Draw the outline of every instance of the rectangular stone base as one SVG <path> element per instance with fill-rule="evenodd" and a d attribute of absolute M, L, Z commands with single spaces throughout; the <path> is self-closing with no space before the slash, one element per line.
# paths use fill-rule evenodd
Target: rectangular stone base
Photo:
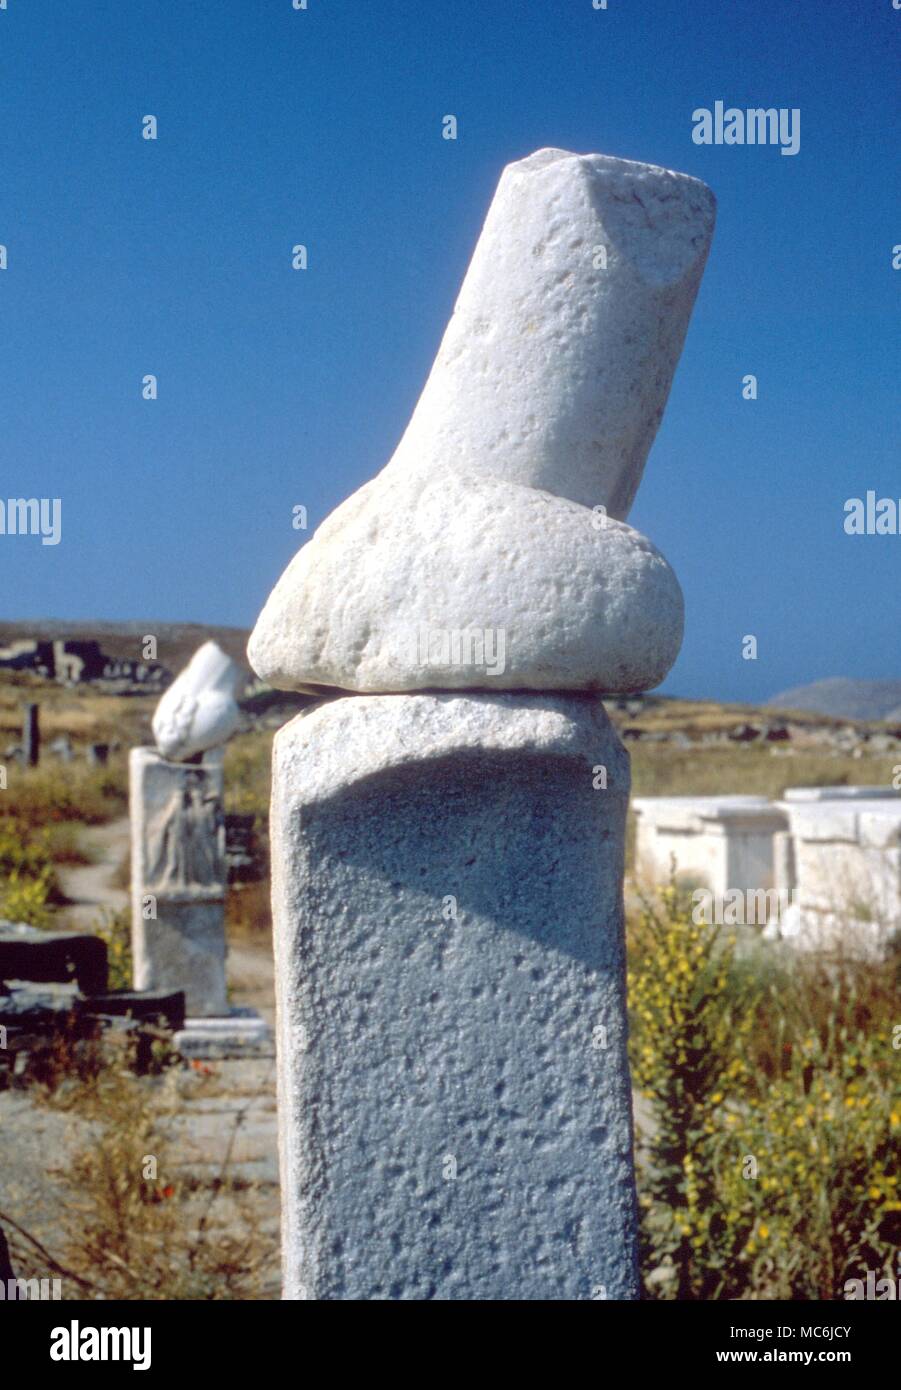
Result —
<path fill-rule="evenodd" d="M 733 889 L 744 891 L 773 886 L 773 836 L 788 825 L 783 811 L 760 795 L 634 798 L 632 804 L 636 819 L 636 875 L 650 884 L 668 884 L 675 862 L 676 880 L 693 885 L 701 884 L 719 896 Z"/>
<path fill-rule="evenodd" d="M 183 990 L 190 1016 L 216 1017 L 227 1012 L 224 912 L 226 885 L 222 756 L 218 749 L 206 754 L 201 764 L 170 763 L 154 749 L 137 747 L 130 754 L 130 814 L 132 825 L 132 939 L 135 987 L 140 990 Z"/>
<path fill-rule="evenodd" d="M 271 827 L 278 1003 L 279 1096 L 285 1298 L 330 1300 L 581 1300 L 637 1298 L 636 1217 L 626 1030 L 622 893 L 624 825 L 629 785 L 629 762 L 598 701 L 574 696 L 428 695 L 356 696 L 328 702 L 288 724 L 276 737 Z"/>
<path fill-rule="evenodd" d="M 173 1040 L 176 1050 L 185 1058 L 191 1060 L 221 1060 L 251 1057 L 275 1057 L 274 1036 L 265 1021 L 252 1010 L 236 1008 L 226 1015 L 219 1017 L 187 1018 L 183 1029 L 176 1033 Z"/>
<path fill-rule="evenodd" d="M 223 902 L 176 903 L 158 900 L 156 920 L 141 922 L 140 947 L 134 954 L 134 986 L 140 990 L 183 990 L 188 1012 L 192 1016 L 217 1017 L 227 1010 L 226 976 L 225 972 L 226 952 Z"/>

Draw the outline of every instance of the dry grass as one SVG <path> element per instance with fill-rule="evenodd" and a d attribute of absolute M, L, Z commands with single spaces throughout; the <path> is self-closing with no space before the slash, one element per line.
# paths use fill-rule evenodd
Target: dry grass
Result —
<path fill-rule="evenodd" d="M 268 948 L 272 931 L 269 878 L 254 882 L 231 884 L 226 900 L 226 932 L 229 940 L 252 945 L 262 945 Z"/>
<path fill-rule="evenodd" d="M 786 751 L 787 745 L 731 744 L 684 748 L 669 744 L 643 744 L 639 742 L 628 744 L 632 766 L 632 795 L 647 796 L 683 795 L 756 794 L 779 799 L 787 787 L 804 786 L 878 784 L 890 787 L 894 768 L 901 755 L 864 756 L 855 758 L 849 754 L 803 749 Z"/>
<path fill-rule="evenodd" d="M 180 1177 L 166 1119 L 178 1105 L 174 1068 L 156 1077 L 135 1077 L 124 1058 L 107 1057 L 106 1063 L 93 1074 L 44 1089 L 43 1103 L 78 1117 L 80 1141 L 67 1147 L 65 1161 L 52 1172 L 62 1189 L 59 1247 L 49 1252 L 29 1235 L 23 1214 L 0 1213 L 0 1220 L 9 1234 L 14 1266 L 19 1277 L 46 1277 L 49 1270 L 62 1276 L 64 1297 L 141 1300 L 225 1300 L 258 1298 L 277 1254 L 274 1240 L 261 1234 L 254 1203 L 247 1200 L 246 1183 L 235 1183 L 230 1172 L 233 1137 L 219 1171 L 211 1181 Z M 243 1118 L 240 1111 L 233 1124 L 236 1134 Z M 241 1201 L 230 1199 L 240 1189 Z"/>
<path fill-rule="evenodd" d="M 808 711 L 791 711 L 740 703 L 723 703 L 715 701 L 685 700 L 647 696 L 640 711 L 632 716 L 611 702 L 606 706 L 613 721 L 618 727 L 635 727 L 647 732 L 669 732 L 680 730 L 691 735 L 727 731 L 742 723 L 758 724 L 777 724 L 788 721 L 795 725 L 812 729 L 826 727 L 834 729 L 852 726 L 866 728 L 871 725 L 844 718 L 814 714 Z"/>
<path fill-rule="evenodd" d="M 96 767 L 83 763 L 55 764 L 47 761 L 35 768 L 15 765 L 8 770 L 8 786 L 0 795 L 0 815 L 13 817 L 24 834 L 46 826 L 62 824 L 100 824 L 124 814 L 127 806 L 127 775 L 126 756 L 122 753 L 111 758 L 108 766 Z"/>
<path fill-rule="evenodd" d="M 268 831 L 271 755 L 273 731 L 267 730 L 241 736 L 231 741 L 226 750 L 225 769 L 226 811 L 255 815 L 254 834 L 261 859 L 256 869 L 260 876 L 252 881 L 231 883 L 226 900 L 226 929 L 229 940 L 251 944 L 268 943 L 271 932 L 270 893 L 268 871 Z"/>
<path fill-rule="evenodd" d="M 746 1061 L 760 1078 L 777 1079 L 789 1068 L 792 1040 L 812 1034 L 826 1050 L 838 1021 L 850 1036 L 861 1033 L 873 1036 L 882 1031 L 890 1035 L 897 1020 L 898 989 L 901 984 L 901 955 L 896 951 L 886 960 L 877 962 L 838 954 L 808 954 L 762 942 L 754 929 L 739 929 L 744 944 L 732 970 L 731 986 L 737 995 L 756 992 L 755 1023 L 747 1044 Z"/>
<path fill-rule="evenodd" d="M 67 687 L 26 673 L 0 672 L 0 746 L 19 741 L 22 730 L 22 705 L 28 702 L 39 703 L 41 737 L 45 745 L 58 735 L 67 734 L 78 752 L 87 744 L 95 742 L 120 743 L 126 746 L 150 741 L 150 722 L 158 695 L 124 697 L 100 693 L 90 686 Z"/>
<path fill-rule="evenodd" d="M 233 813 L 253 813 L 257 819 L 257 828 L 264 831 L 268 822 L 270 795 L 270 777 L 273 730 L 263 730 L 240 735 L 232 739 L 225 748 L 225 811 Z"/>

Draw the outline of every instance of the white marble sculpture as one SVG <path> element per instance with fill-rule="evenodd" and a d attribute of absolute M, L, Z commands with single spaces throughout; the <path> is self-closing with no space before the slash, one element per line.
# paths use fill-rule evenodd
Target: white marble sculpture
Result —
<path fill-rule="evenodd" d="M 187 1012 L 186 1027 L 174 1036 L 174 1047 L 186 1057 L 270 1055 L 271 1042 L 268 1027 L 252 1010 L 230 1008 L 227 999 L 225 909 L 228 876 L 225 843 L 223 755 L 219 748 L 239 726 L 241 717 L 235 696 L 245 674 L 213 640 L 203 644 L 161 699 L 151 721 L 157 747 L 130 750 L 130 813 L 132 836 L 132 943 L 136 989 L 183 990 Z"/>
<path fill-rule="evenodd" d="M 625 519 L 664 406 L 713 229 L 713 195 L 694 179 L 626 161 L 545 149 L 505 170 L 434 368 L 391 464 L 334 512 L 288 567 L 261 614 L 247 650 L 255 671 L 273 686 L 350 695 L 323 700 L 281 729 L 275 739 L 270 829 L 278 1012 L 280 1139 L 285 1297 L 296 1299 L 631 1299 L 638 1296 L 637 1227 L 626 1028 L 622 881 L 630 764 L 596 692 L 644 690 L 660 681 L 679 652 L 682 596 L 666 560 Z"/>
<path fill-rule="evenodd" d="M 442 688 L 640 691 L 659 684 L 676 658 L 682 635 L 682 594 L 673 572 L 651 542 L 624 523 L 662 415 L 709 246 L 714 220 L 714 195 L 696 179 L 640 163 L 547 149 L 506 168 L 432 371 L 405 435 L 387 467 L 334 512 L 296 556 L 266 603 L 247 649 L 255 671 L 275 687 L 371 692 Z M 422 632 L 504 635 L 503 669 L 472 661 L 445 662 L 439 670 L 416 649 Z"/>
<path fill-rule="evenodd" d="M 157 748 L 164 758 L 177 762 L 183 762 L 226 742 L 239 726 L 241 715 L 234 695 L 243 676 L 240 667 L 211 639 L 196 651 L 188 665 L 161 697 L 153 716 L 152 727 Z"/>

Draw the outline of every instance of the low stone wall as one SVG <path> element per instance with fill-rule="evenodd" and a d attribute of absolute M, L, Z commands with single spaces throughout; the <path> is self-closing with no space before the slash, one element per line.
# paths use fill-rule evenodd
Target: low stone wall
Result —
<path fill-rule="evenodd" d="M 787 939 L 803 950 L 841 950 L 858 955 L 881 955 L 894 935 L 901 931 L 901 796 L 886 787 L 789 788 L 780 802 L 756 796 L 636 798 L 636 876 L 645 882 L 666 883 L 674 872 L 677 881 L 708 890 L 716 902 L 738 894 L 768 893 L 766 920 L 740 918 L 765 928 L 767 937 Z"/>

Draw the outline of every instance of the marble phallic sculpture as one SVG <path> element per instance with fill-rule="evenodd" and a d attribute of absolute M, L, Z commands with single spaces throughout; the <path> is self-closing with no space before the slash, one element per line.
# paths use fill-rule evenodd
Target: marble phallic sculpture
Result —
<path fill-rule="evenodd" d="M 714 198 L 697 179 L 609 157 L 543 150 L 505 169 L 428 383 L 392 461 L 325 520 L 278 581 L 249 640 L 250 664 L 269 684 L 326 696 L 279 731 L 274 744 L 271 824 L 278 1028 L 284 1287 L 288 1299 L 630 1299 L 638 1296 L 636 1209 L 626 1032 L 622 879 L 630 764 L 596 694 L 646 690 L 661 680 L 679 652 L 683 619 L 681 589 L 661 553 L 625 521 L 668 394 L 712 234 Z"/>
<path fill-rule="evenodd" d="M 163 757 L 174 762 L 188 761 L 207 750 L 223 745 L 239 726 L 241 717 L 234 693 L 243 677 L 240 669 L 214 641 L 208 641 L 197 650 L 188 665 L 161 697 L 153 717 L 152 726 L 157 746 Z"/>
<path fill-rule="evenodd" d="M 135 988 L 184 991 L 188 1018 L 173 1043 L 184 1056 L 229 1057 L 269 1051 L 271 1041 L 265 1023 L 253 1011 L 232 1009 L 227 1001 L 225 908 L 228 880 L 225 844 L 223 745 L 239 726 L 241 718 L 235 695 L 244 673 L 213 640 L 202 645 L 160 700 L 151 723 L 157 747 L 134 747 L 130 754 L 130 810 L 132 845 L 132 942 Z"/>
<path fill-rule="evenodd" d="M 400 445 L 386 468 L 333 512 L 288 566 L 257 622 L 247 653 L 257 674 L 279 688 L 314 689 L 323 686 L 370 693 L 433 687 L 640 692 L 661 682 L 682 644 L 683 604 L 678 581 L 654 545 L 625 522 L 666 402 L 707 254 L 714 220 L 714 197 L 699 180 L 630 161 L 544 149 L 505 170 L 431 374 Z M 505 670 L 489 674 L 464 661 L 437 666 L 414 658 L 414 642 L 421 630 L 445 632 L 500 630 L 505 634 Z"/>

